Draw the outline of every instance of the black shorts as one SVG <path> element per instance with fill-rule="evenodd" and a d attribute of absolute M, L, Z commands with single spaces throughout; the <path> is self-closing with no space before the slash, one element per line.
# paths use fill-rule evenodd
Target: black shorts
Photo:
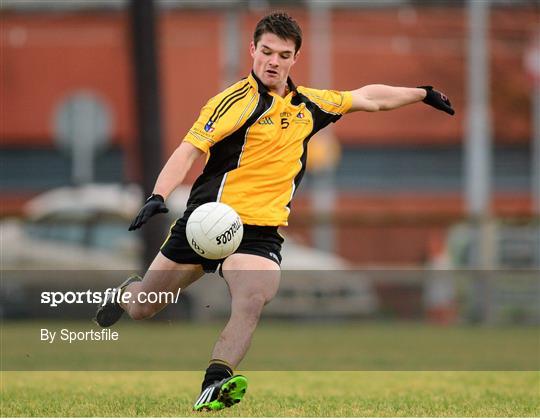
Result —
<path fill-rule="evenodd" d="M 182 218 L 178 219 L 172 227 L 169 236 L 160 249 L 162 254 L 169 259 L 180 264 L 201 264 L 203 268 L 206 272 L 214 272 L 225 259 L 215 260 L 207 259 L 197 254 L 191 247 L 188 242 L 186 235 L 186 223 L 193 209 L 187 209 Z M 281 254 L 281 247 L 284 240 L 282 236 L 278 233 L 278 227 L 274 226 L 264 226 L 248 225 L 244 224 L 243 229 L 243 237 L 238 249 L 234 252 L 261 256 L 280 264 L 282 259 Z"/>

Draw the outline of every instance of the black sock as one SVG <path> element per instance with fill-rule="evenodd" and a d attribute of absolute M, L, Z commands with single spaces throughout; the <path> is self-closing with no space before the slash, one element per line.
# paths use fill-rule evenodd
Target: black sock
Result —
<path fill-rule="evenodd" d="M 201 391 L 207 387 L 226 378 L 233 376 L 233 371 L 231 367 L 224 363 L 223 361 L 211 360 L 209 366 L 206 370 L 205 376 L 202 385 Z"/>

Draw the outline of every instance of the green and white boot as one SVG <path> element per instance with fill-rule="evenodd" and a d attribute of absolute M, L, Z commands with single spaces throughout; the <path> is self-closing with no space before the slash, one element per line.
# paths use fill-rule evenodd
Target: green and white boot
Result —
<path fill-rule="evenodd" d="M 226 378 L 207 387 L 202 391 L 192 409 L 196 411 L 201 411 L 205 410 L 210 411 L 217 411 L 227 407 L 229 407 L 240 402 L 244 396 L 247 389 L 247 378 L 241 375 L 236 375 Z"/>

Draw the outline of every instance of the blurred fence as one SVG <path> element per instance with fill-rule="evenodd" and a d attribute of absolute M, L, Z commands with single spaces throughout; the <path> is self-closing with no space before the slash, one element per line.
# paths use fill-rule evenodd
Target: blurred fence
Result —
<path fill-rule="evenodd" d="M 454 225 L 465 220 L 463 145 L 467 122 L 467 54 L 469 43 L 467 2 L 417 1 L 300 2 L 242 1 L 215 2 L 167 1 L 157 3 L 160 11 L 157 22 L 165 159 L 186 133 L 205 101 L 233 80 L 245 76 L 250 69 L 248 47 L 256 21 L 269 10 L 282 7 L 296 17 L 304 29 L 304 45 L 291 77 L 299 85 L 310 85 L 324 73 L 327 85 L 320 88 L 352 89 L 371 83 L 410 86 L 432 84 L 447 92 L 457 111 L 454 119 L 418 105 L 388 113 L 350 115 L 332 127 L 331 141 L 312 140 L 310 173 L 296 196 L 288 234 L 300 243 L 325 249 L 361 266 L 424 266 L 446 252 L 447 236 Z M 92 175 L 95 182 L 123 185 L 141 181 L 134 108 L 132 49 L 127 1 L 7 1 L 2 2 L 0 141 L 0 194 L 2 215 L 27 216 L 23 205 L 39 192 L 76 183 L 73 158 L 55 129 L 59 113 L 77 94 L 91 95 L 93 115 L 106 114 L 107 136 L 95 151 Z M 491 98 L 493 146 L 493 218 L 516 221 L 534 237 L 537 228 L 531 198 L 532 171 L 532 79 L 525 60 L 538 35 L 539 9 L 536 1 L 492 1 L 489 13 L 488 66 Z M 329 46 L 328 56 L 316 59 L 321 39 Z M 198 161 L 185 182 L 192 182 L 203 163 Z M 330 197 L 333 205 L 323 210 L 316 204 Z M 320 191 L 321 175 L 326 183 Z M 509 265 L 521 264 L 519 258 Z"/>

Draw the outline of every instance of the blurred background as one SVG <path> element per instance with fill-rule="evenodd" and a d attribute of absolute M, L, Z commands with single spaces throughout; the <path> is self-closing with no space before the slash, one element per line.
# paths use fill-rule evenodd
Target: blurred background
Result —
<path fill-rule="evenodd" d="M 299 21 L 305 36 L 300 58 L 290 75 L 297 85 L 349 90 L 374 83 L 402 86 L 432 85 L 448 94 L 456 111 L 454 118 L 419 103 L 390 113 L 358 113 L 346 116 L 311 140 L 307 175 L 295 198 L 288 228 L 281 229 L 286 237 L 283 270 L 334 270 L 323 277 L 305 272 L 304 280 L 284 280 L 281 294 L 268 311 L 276 316 L 300 316 L 289 313 L 295 307 L 308 316 L 334 298 L 328 313 L 338 316 L 390 316 L 452 324 L 461 320 L 530 323 L 540 323 L 538 269 L 540 265 L 540 6 L 536 0 L 448 1 L 269 1 L 3 0 L 1 6 L 1 96 L 0 117 L 2 266 L 4 270 L 143 270 L 157 250 L 170 223 L 182 213 L 191 185 L 205 163 L 199 160 L 169 203 L 170 215 L 156 217 L 139 233 L 128 233 L 127 227 L 151 189 L 161 167 L 199 115 L 199 110 L 210 97 L 250 72 L 251 59 L 248 50 L 256 22 L 270 10 L 286 10 Z M 4 289 L 4 314 L 20 315 L 15 296 L 23 296 L 20 285 L 41 283 L 55 275 L 45 271 L 41 279 L 24 275 Z M 452 275 L 431 275 L 439 270 L 468 270 L 464 299 Z M 199 302 L 195 285 L 190 308 L 201 308 L 213 288 L 201 281 Z M 95 274 L 90 286 L 105 287 L 121 282 Z M 229 303 L 218 292 L 215 309 L 217 315 L 225 313 Z M 181 315 L 196 316 L 201 310 L 194 309 Z M 494 272 L 507 273 L 492 282 Z"/>

